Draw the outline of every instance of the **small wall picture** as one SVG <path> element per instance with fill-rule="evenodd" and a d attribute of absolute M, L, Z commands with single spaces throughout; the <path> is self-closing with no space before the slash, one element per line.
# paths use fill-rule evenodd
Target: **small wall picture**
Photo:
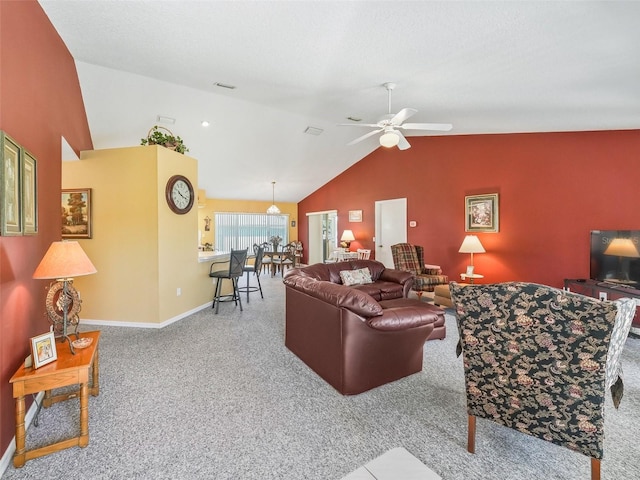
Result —
<path fill-rule="evenodd" d="M 499 232 L 499 227 L 498 194 L 494 194 L 465 196 L 465 232 Z"/>
<path fill-rule="evenodd" d="M 21 194 L 22 190 L 21 181 L 21 175 L 22 151 L 21 147 L 3 132 L 0 132 L 0 161 L 0 232 L 2 236 L 22 235 L 22 219 Z"/>
<path fill-rule="evenodd" d="M 51 331 L 41 335 L 31 338 L 31 349 L 34 368 L 38 368 L 42 366 L 57 360 L 57 352 L 56 350 L 54 333 Z"/>
<path fill-rule="evenodd" d="M 353 211 L 349 211 L 349 222 L 362 222 L 362 210 L 351 210 Z"/>
<path fill-rule="evenodd" d="M 82 188 L 78 189 L 63 189 L 61 199 L 61 228 L 62 238 L 92 238 L 91 192 L 91 188 Z"/>

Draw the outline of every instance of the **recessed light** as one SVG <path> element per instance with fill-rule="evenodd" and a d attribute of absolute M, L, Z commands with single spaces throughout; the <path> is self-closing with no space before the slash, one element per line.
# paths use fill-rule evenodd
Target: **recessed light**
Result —
<path fill-rule="evenodd" d="M 208 121 L 204 120 L 201 122 L 201 126 L 206 127 L 207 127 L 211 124 Z"/>
<path fill-rule="evenodd" d="M 214 85 L 221 88 L 232 89 L 230 90 L 236 89 L 236 86 L 219 82 L 215 82 Z"/>

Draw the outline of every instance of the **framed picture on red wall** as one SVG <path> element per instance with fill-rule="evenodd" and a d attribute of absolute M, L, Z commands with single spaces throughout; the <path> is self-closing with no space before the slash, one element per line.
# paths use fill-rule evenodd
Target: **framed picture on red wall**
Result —
<path fill-rule="evenodd" d="M 22 150 L 20 146 L 8 136 L 4 132 L 0 132 L 0 205 L 1 209 L 0 214 L 0 234 L 4 236 L 22 235 L 23 231 L 22 226 L 21 194 L 22 190 L 21 179 L 21 162 Z"/>
<path fill-rule="evenodd" d="M 499 232 L 499 214 L 498 193 L 493 194 L 465 196 L 465 232 Z"/>

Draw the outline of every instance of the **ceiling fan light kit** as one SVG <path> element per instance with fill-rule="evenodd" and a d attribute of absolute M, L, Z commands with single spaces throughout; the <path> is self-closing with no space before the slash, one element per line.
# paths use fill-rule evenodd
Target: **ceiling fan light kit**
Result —
<path fill-rule="evenodd" d="M 389 148 L 393 147 L 398 145 L 400 139 L 396 132 L 392 131 L 389 131 L 382 134 L 379 140 L 381 146 Z"/>
<path fill-rule="evenodd" d="M 362 126 L 376 129 L 353 140 L 347 145 L 353 145 L 370 137 L 378 133 L 383 132 L 379 139 L 380 145 L 389 148 L 397 145 L 400 150 L 405 150 L 411 147 L 411 146 L 399 129 L 410 130 L 419 130 L 448 131 L 452 129 L 452 124 L 434 123 L 403 123 L 409 118 L 415 114 L 418 110 L 411 108 L 405 108 L 401 110 L 396 114 L 391 113 L 391 92 L 396 87 L 395 83 L 388 82 L 381 85 L 388 91 L 388 114 L 382 116 L 376 124 L 361 124 L 355 126 Z M 340 126 L 354 126 L 354 124 L 340 124 Z"/>

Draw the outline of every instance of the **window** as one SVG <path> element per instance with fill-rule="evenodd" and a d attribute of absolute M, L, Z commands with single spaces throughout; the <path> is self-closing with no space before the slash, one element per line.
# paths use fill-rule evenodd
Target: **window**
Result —
<path fill-rule="evenodd" d="M 215 250 L 228 252 L 233 249 L 251 248 L 255 244 L 260 244 L 269 241 L 272 236 L 278 236 L 282 238 L 281 245 L 289 243 L 288 234 L 289 214 L 275 215 L 252 213 L 215 213 Z"/>

